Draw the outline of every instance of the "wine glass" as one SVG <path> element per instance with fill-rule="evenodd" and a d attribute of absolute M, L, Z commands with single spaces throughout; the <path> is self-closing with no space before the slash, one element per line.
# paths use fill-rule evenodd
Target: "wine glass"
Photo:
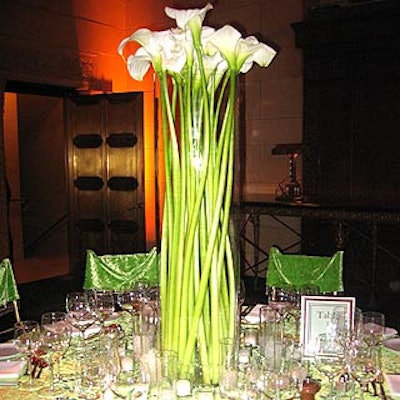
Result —
<path fill-rule="evenodd" d="M 85 348 L 85 331 L 90 327 L 95 324 L 96 320 L 95 313 L 91 305 L 91 300 L 86 292 L 82 291 L 83 292 L 72 292 L 67 294 L 66 299 L 66 313 L 67 311 L 66 319 L 72 327 L 77 328 L 80 334 L 81 344 Z"/>
<path fill-rule="evenodd" d="M 363 343 L 358 346 L 353 348 L 353 350 L 350 354 L 348 362 L 348 369 L 351 376 L 359 385 L 360 389 L 360 396 L 361 400 L 365 399 L 364 398 L 364 393 L 368 392 L 368 384 L 376 379 L 376 368 L 375 359 L 371 355 L 369 350 Z"/>
<path fill-rule="evenodd" d="M 38 338 L 40 334 L 40 326 L 37 321 L 29 320 L 24 320 L 14 324 L 14 338 L 13 343 L 17 350 L 25 357 L 27 364 L 27 373 L 29 377 L 28 382 L 20 382 L 20 386 L 27 386 L 27 388 L 33 388 L 36 382 L 33 376 L 33 368 L 32 359 L 34 348 L 34 343 Z"/>
<path fill-rule="evenodd" d="M 341 374 L 340 373 L 345 371 L 345 359 L 343 349 L 338 340 L 338 337 L 333 337 L 328 334 L 320 334 L 317 339 L 317 343 L 315 347 L 314 361 L 316 369 L 328 378 L 329 384 L 329 395 L 325 398 L 330 399 L 334 399 L 334 378 Z"/>
<path fill-rule="evenodd" d="M 374 359 L 375 369 L 376 378 L 382 379 L 381 360 L 381 343 L 382 343 L 385 330 L 385 317 L 383 313 L 372 311 L 367 311 L 362 313 L 362 333 L 363 341 L 368 345 L 369 349 L 369 356 Z"/>
<path fill-rule="evenodd" d="M 382 342 L 385 329 L 385 317 L 383 313 L 371 311 L 367 311 L 362 313 L 362 321 L 363 339 L 369 346 L 373 347 L 378 346 Z"/>
<path fill-rule="evenodd" d="M 63 388 L 55 385 L 54 372 L 54 365 L 61 359 L 68 347 L 70 342 L 70 335 L 67 329 L 45 329 L 42 327 L 39 338 L 36 344 L 36 352 L 39 357 L 47 362 L 49 367 L 50 376 L 48 385 L 39 390 L 39 397 L 53 399 L 63 393 Z"/>
<path fill-rule="evenodd" d="M 68 340 L 68 344 L 69 345 L 65 346 L 64 352 L 60 356 L 56 358 L 56 370 L 54 376 L 55 380 L 55 384 L 60 383 L 61 379 L 60 372 L 60 368 L 61 360 L 69 346 L 71 337 L 71 328 L 70 324 L 66 320 L 67 315 L 66 312 L 58 311 L 52 311 L 41 314 L 41 323 L 42 329 L 50 332 L 61 333 L 66 333 L 66 340 Z"/>
<path fill-rule="evenodd" d="M 117 294 L 117 303 L 121 309 L 122 310 L 128 312 L 132 315 L 137 311 L 138 307 L 138 301 L 135 290 L 128 290 L 130 291 L 125 291 Z"/>
<path fill-rule="evenodd" d="M 293 306 L 293 291 L 289 288 L 278 288 L 272 287 L 268 292 L 268 305 L 277 311 L 282 319 L 282 320 L 286 317 L 288 312 Z"/>
<path fill-rule="evenodd" d="M 106 321 L 110 318 L 115 311 L 115 302 L 114 293 L 110 291 L 93 291 L 91 294 L 93 298 L 94 309 L 99 320 L 104 330 L 104 325 Z"/>

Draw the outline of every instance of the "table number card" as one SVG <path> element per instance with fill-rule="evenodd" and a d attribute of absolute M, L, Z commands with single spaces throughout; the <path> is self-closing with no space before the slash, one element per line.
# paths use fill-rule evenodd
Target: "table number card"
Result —
<path fill-rule="evenodd" d="M 345 313 L 345 318 L 344 322 L 347 330 L 351 329 L 354 325 L 355 297 L 325 296 L 302 296 L 301 303 L 300 341 L 303 347 L 303 357 L 308 358 L 313 357 L 316 343 L 319 336 L 323 334 L 327 334 L 329 330 L 329 325 L 334 317 L 340 313 Z"/>

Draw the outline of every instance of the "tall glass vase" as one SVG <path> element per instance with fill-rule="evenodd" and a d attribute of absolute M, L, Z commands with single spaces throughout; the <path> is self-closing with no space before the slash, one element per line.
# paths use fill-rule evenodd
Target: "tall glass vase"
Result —
<path fill-rule="evenodd" d="M 175 137 L 175 127 L 163 127 L 164 133 L 166 184 L 163 223 L 160 282 L 161 312 L 161 344 L 163 350 L 174 351 L 178 355 L 179 379 L 184 380 L 191 375 L 191 365 L 199 365 L 198 371 L 203 384 L 218 384 L 221 361 L 224 357 L 220 346 L 221 340 L 237 338 L 238 328 L 238 303 L 239 263 L 237 237 L 239 190 L 237 186 L 235 147 L 237 139 L 237 77 L 230 77 L 213 95 L 215 99 L 201 89 L 179 92 L 178 100 L 186 102 L 180 108 L 183 112 L 190 103 L 190 109 L 180 121 L 179 136 Z M 163 109 L 164 117 L 168 119 L 168 110 Z"/>

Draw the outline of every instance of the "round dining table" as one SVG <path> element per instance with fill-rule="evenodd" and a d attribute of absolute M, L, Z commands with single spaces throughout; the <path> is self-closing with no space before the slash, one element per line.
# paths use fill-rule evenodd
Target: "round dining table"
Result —
<path fill-rule="evenodd" d="M 382 363 L 382 369 L 384 377 L 383 392 L 379 387 L 377 393 L 374 394 L 372 387 L 364 396 L 364 400 L 375 399 L 393 399 L 396 395 L 400 395 L 400 339 L 396 334 L 381 345 Z M 70 346 L 62 358 L 60 365 L 60 380 L 59 384 L 63 389 L 61 394 L 54 395 L 53 400 L 74 400 L 91 399 L 83 397 L 78 394 L 77 379 L 77 338 L 73 336 Z M 50 377 L 49 368 L 45 367 L 41 372 L 34 380 L 34 386 L 30 389 L 26 384 L 30 378 L 26 375 L 22 376 L 19 380 L 19 384 L 13 385 L 2 383 L 0 376 L 0 400 L 35 400 L 43 398 L 40 394 L 42 388 L 48 385 Z M 322 398 L 327 394 L 329 387 L 327 380 L 316 373 L 315 378 L 321 381 L 321 389 L 316 395 L 315 399 L 318 400 Z M 141 391 L 136 391 L 135 400 L 144 400 L 148 398 L 158 398 L 147 391 L 148 388 L 142 387 Z M 130 315 L 125 312 L 120 314 L 119 318 L 112 324 L 120 324 L 120 326 L 126 326 L 129 322 Z M 111 391 L 106 390 L 102 397 L 96 397 L 100 399 L 107 400 L 119 399 Z M 216 391 L 212 398 L 220 398 Z M 97 334 L 87 340 L 96 340 Z M 312 376 L 314 379 L 314 373 L 311 368 Z"/>

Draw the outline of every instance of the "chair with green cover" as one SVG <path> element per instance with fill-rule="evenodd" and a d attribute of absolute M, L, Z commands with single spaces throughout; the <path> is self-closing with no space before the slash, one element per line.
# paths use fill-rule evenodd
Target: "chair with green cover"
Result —
<path fill-rule="evenodd" d="M 145 253 L 110 255 L 98 255 L 92 250 L 87 250 L 86 255 L 86 261 L 84 285 L 84 289 L 101 290 L 109 290 L 119 292 L 134 288 L 139 281 L 144 280 L 148 281 L 152 285 L 157 286 L 159 278 L 159 254 L 155 246 L 149 252 Z"/>
<path fill-rule="evenodd" d="M 11 262 L 9 258 L 4 258 L 0 264 L 0 317 L 2 322 L 0 322 L 0 335 L 1 337 L 13 331 L 13 324 L 20 321 L 20 316 L 18 302 L 20 298 Z M 13 314 L 12 318 L 8 317 Z"/>
<path fill-rule="evenodd" d="M 266 284 L 268 288 L 274 287 L 279 288 L 290 286 L 298 287 L 307 286 L 317 286 L 320 293 L 331 293 L 336 294 L 344 291 L 343 280 L 343 251 L 338 251 L 331 256 L 316 256 L 292 254 L 283 254 L 277 247 L 273 246 L 270 249 L 268 258 Z"/>

